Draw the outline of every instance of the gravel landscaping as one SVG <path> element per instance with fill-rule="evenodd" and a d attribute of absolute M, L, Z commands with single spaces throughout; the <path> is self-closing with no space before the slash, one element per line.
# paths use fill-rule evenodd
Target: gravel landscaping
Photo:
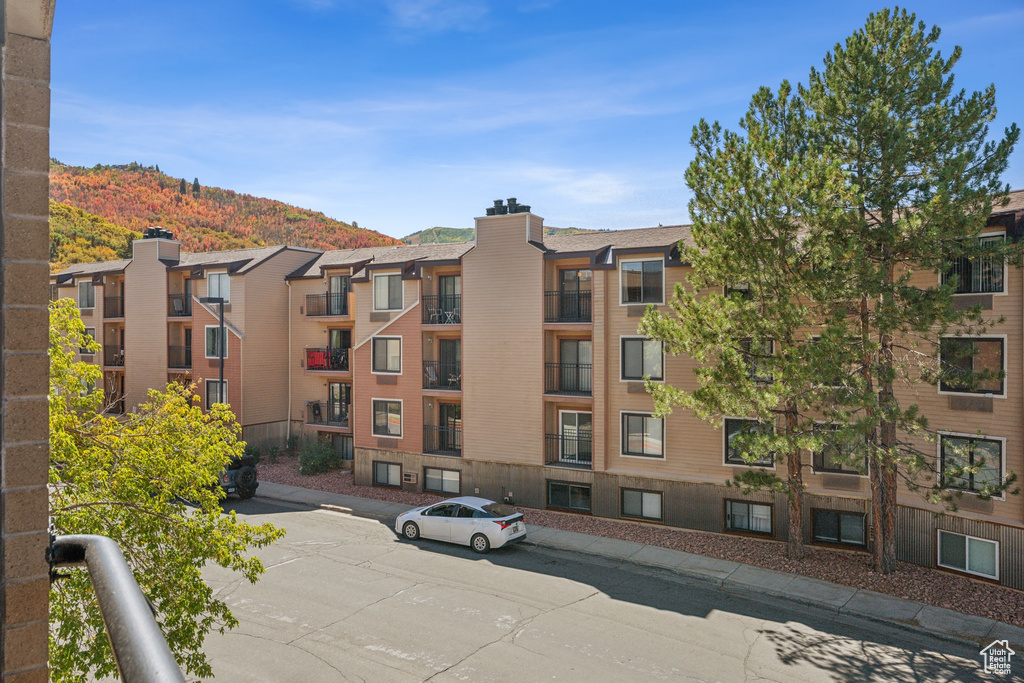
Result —
<path fill-rule="evenodd" d="M 682 529 L 653 524 L 526 508 L 521 508 L 528 524 L 536 525 L 659 546 L 806 576 L 858 588 L 867 589 L 1024 627 L 1024 592 L 991 584 L 950 573 L 902 562 L 896 575 L 884 576 L 872 571 L 868 553 L 807 546 L 804 562 L 792 562 L 785 558 L 785 545 L 781 542 Z M 355 485 L 351 473 L 338 470 L 315 476 L 299 475 L 296 457 L 282 457 L 275 463 L 261 462 L 258 466 L 260 480 L 303 487 L 327 492 L 415 505 L 424 505 L 440 500 L 441 496 L 390 489 Z"/>

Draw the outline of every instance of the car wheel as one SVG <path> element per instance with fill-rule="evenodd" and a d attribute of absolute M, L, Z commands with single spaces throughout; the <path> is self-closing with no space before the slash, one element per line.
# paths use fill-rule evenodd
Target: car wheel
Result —
<path fill-rule="evenodd" d="M 417 540 L 420 536 L 420 531 L 417 524 L 413 522 L 407 522 L 403 527 L 403 534 L 406 539 L 411 540 Z"/>
<path fill-rule="evenodd" d="M 471 540 L 471 546 L 474 551 L 480 554 L 486 554 L 490 549 L 490 543 L 488 538 L 484 534 L 478 533 L 473 536 Z"/>
<path fill-rule="evenodd" d="M 257 471 L 253 468 L 248 466 L 244 466 L 238 470 L 236 477 L 236 484 L 239 497 L 243 499 L 249 499 L 254 496 L 257 486 Z"/>

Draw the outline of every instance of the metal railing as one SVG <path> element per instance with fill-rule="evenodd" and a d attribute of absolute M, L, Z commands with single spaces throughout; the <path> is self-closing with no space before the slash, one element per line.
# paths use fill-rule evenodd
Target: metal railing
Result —
<path fill-rule="evenodd" d="M 306 406 L 306 424 L 311 425 L 331 426 L 347 428 L 349 424 L 349 405 L 341 402 L 319 401 L 307 401 Z"/>
<path fill-rule="evenodd" d="M 423 440 L 423 453 L 429 453 L 461 456 L 462 448 L 462 427 L 451 427 L 424 425 Z"/>
<path fill-rule="evenodd" d="M 316 371 L 349 371 L 349 348 L 318 347 L 316 348 L 306 348 L 306 369 Z"/>
<path fill-rule="evenodd" d="M 423 389 L 461 390 L 461 361 L 423 361 L 424 374 L 423 381 Z"/>
<path fill-rule="evenodd" d="M 138 586 L 119 546 L 111 538 L 95 535 L 69 535 L 53 537 L 47 555 L 51 568 L 70 566 L 84 566 L 88 569 L 121 679 L 128 683 L 185 682 L 184 678 L 156 620 L 153 608 Z"/>
<path fill-rule="evenodd" d="M 551 394 L 556 393 L 578 395 L 592 395 L 592 364 L 564 363 L 545 363 L 545 392 Z"/>
<path fill-rule="evenodd" d="M 423 324 L 461 324 L 461 295 L 424 295 L 421 302 Z"/>
<path fill-rule="evenodd" d="M 124 347 L 119 345 L 103 345 L 104 363 L 105 366 L 120 367 L 124 367 L 124 360 L 125 356 L 124 351 Z"/>
<path fill-rule="evenodd" d="M 584 469 L 592 469 L 592 437 L 590 433 L 583 433 L 574 435 L 546 434 L 546 453 L 545 464 Z"/>
<path fill-rule="evenodd" d="M 192 350 L 191 346 L 181 346 L 173 345 L 168 347 L 168 368 L 185 369 L 192 367 Z"/>
<path fill-rule="evenodd" d="M 124 318 L 124 296 L 106 296 L 104 299 L 104 318 Z"/>
<path fill-rule="evenodd" d="M 168 297 L 168 315 L 174 317 L 188 317 L 192 315 L 192 296 L 184 294 L 170 294 Z"/>
<path fill-rule="evenodd" d="M 546 291 L 545 296 L 545 322 L 592 322 L 592 300 L 590 291 Z"/>
<path fill-rule="evenodd" d="M 348 297 L 347 293 L 322 293 L 320 294 L 307 294 L 305 301 L 305 316 L 343 316 L 348 315 Z"/>

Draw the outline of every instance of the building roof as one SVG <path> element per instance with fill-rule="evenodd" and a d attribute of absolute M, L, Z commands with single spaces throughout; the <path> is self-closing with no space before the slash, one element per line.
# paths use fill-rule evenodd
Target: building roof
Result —
<path fill-rule="evenodd" d="M 1014 212 L 1024 211 L 1024 190 L 1017 190 L 1008 192 L 1009 202 L 1006 206 L 1000 207 L 993 207 L 993 214 L 1000 214 Z"/>
<path fill-rule="evenodd" d="M 118 273 L 122 272 L 131 261 L 129 259 L 107 261 L 77 264 L 71 265 L 58 273 L 51 274 L 51 277 L 57 277 L 59 281 L 64 282 L 72 278 L 79 276 Z"/>
<path fill-rule="evenodd" d="M 544 240 L 544 245 L 549 252 L 594 252 L 609 247 L 619 250 L 644 248 L 661 249 L 674 246 L 680 241 L 691 243 L 690 226 L 660 226 L 655 228 L 643 228 L 608 231 L 597 231 L 547 236 Z"/>
<path fill-rule="evenodd" d="M 287 278 L 312 278 L 321 277 L 322 270 L 327 268 L 371 264 L 378 265 L 403 264 L 414 261 L 427 262 L 458 260 L 474 246 L 473 242 L 454 243 L 407 245 L 380 247 L 369 247 L 327 251 L 314 260 L 291 273 Z"/>
<path fill-rule="evenodd" d="M 245 273 L 280 252 L 286 250 L 309 251 L 311 256 L 320 252 L 297 247 L 279 246 L 263 247 L 211 252 L 193 253 L 181 253 L 179 262 L 172 267 L 180 269 L 200 266 L 205 269 L 235 265 L 231 273 Z"/>

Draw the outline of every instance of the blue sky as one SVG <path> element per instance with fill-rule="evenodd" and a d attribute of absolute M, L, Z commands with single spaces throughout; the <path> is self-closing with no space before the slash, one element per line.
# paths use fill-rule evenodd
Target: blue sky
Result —
<path fill-rule="evenodd" d="M 53 34 L 51 156 L 76 165 L 138 161 L 178 177 L 285 201 L 397 237 L 432 226 L 467 227 L 497 198 L 518 197 L 551 225 L 614 229 L 686 222 L 689 194 L 682 175 L 691 158 L 690 129 L 702 117 L 734 128 L 758 86 L 802 81 L 834 45 L 862 26 L 869 12 L 885 7 L 875 3 L 753 2 L 490 0 L 106 0 L 58 2 Z M 957 44 L 965 51 L 956 71 L 957 85 L 971 91 L 995 83 L 999 113 L 993 131 L 1024 120 L 1024 8 L 1019 0 L 931 1 L 907 8 L 944 30 L 938 46 L 946 54 Z M 1019 145 L 1004 180 L 1024 189 L 1024 145 Z"/>

